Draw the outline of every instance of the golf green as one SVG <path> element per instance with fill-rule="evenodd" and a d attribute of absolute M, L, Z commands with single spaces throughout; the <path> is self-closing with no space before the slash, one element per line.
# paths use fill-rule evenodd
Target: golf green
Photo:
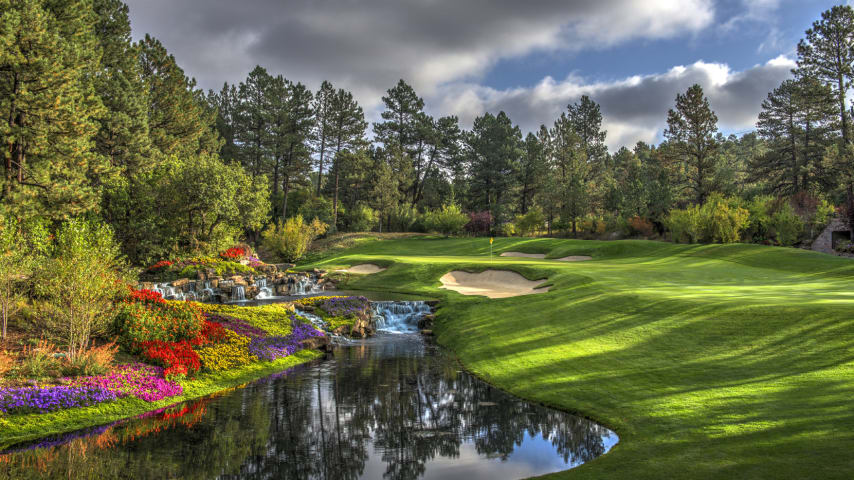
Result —
<path fill-rule="evenodd" d="M 467 368 L 488 381 L 519 396 L 588 416 L 615 430 L 622 440 L 609 454 L 576 469 L 560 473 L 548 478 L 852 478 L 854 467 L 854 261 L 801 250 L 740 244 L 696 246 L 644 241 L 597 242 L 550 239 L 496 239 L 491 259 L 488 239 L 420 238 L 393 240 L 368 240 L 316 260 L 311 266 L 334 268 L 371 262 L 389 269 L 375 274 L 352 277 L 346 288 L 418 294 L 442 300 L 435 326 L 438 342 L 452 349 Z M 549 292 L 494 300 L 440 289 L 439 278 L 451 270 L 481 271 L 489 269 L 513 270 L 532 280 L 546 278 Z M 498 256 L 509 251 L 547 254 L 545 259 Z M 592 260 L 573 262 L 556 261 L 570 255 L 590 255 Z"/>

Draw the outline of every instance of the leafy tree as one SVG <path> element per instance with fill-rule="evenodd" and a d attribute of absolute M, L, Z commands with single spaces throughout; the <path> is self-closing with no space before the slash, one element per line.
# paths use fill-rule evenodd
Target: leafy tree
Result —
<path fill-rule="evenodd" d="M 74 218 L 66 222 L 59 229 L 49 258 L 39 263 L 34 276 L 34 287 L 44 331 L 51 339 L 66 345 L 68 355 L 72 360 L 85 351 L 93 335 L 106 333 L 112 318 L 112 312 L 117 298 L 127 290 L 122 277 L 124 266 L 119 247 L 113 237 L 112 232 L 108 226 Z"/>
<path fill-rule="evenodd" d="M 712 180 L 716 172 L 718 143 L 714 136 L 717 131 L 717 117 L 710 107 L 708 99 L 704 95 L 701 86 L 696 84 L 688 89 L 685 94 L 677 94 L 675 108 L 668 111 L 667 127 L 664 132 L 670 154 L 684 165 L 689 189 L 693 190 L 695 202 L 702 204 L 714 188 Z"/>
<path fill-rule="evenodd" d="M 47 3 L 39 0 L 1 0 L 0 5 L 0 80 L 0 108 L 4 113 L 0 128 L 0 140 L 3 144 L 3 170 L 0 206 L 20 217 L 47 215 L 55 219 L 61 219 L 98 209 L 100 182 L 113 173 L 108 161 L 95 151 L 93 138 L 99 129 L 96 119 L 104 113 L 103 105 L 95 90 L 93 79 L 98 68 L 99 54 L 94 28 L 97 19 L 89 2 L 71 0 Z"/>
<path fill-rule="evenodd" d="M 461 233 L 464 227 L 469 221 L 469 216 L 463 213 L 458 206 L 453 204 L 444 206 L 442 208 L 431 211 L 426 214 L 424 220 L 425 227 L 428 231 L 440 233 L 446 236 L 449 236 Z"/>

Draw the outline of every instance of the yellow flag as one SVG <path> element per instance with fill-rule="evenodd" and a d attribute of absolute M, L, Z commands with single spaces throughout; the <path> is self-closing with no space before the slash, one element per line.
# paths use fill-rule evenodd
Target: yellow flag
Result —
<path fill-rule="evenodd" d="M 490 240 L 490 244 L 492 244 L 494 239 L 491 237 Z"/>

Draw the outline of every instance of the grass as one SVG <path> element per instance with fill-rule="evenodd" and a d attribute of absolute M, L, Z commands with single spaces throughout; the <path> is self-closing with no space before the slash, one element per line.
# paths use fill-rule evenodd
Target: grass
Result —
<path fill-rule="evenodd" d="M 517 395 L 592 418 L 617 431 L 621 442 L 608 454 L 585 465 L 546 478 L 637 479 L 682 478 L 851 478 L 854 467 L 854 318 L 854 261 L 800 250 L 750 245 L 693 246 L 641 241 L 600 242 L 547 239 L 496 239 L 491 262 L 487 239 L 412 238 L 365 241 L 346 251 L 332 251 L 308 265 L 327 268 L 370 262 L 391 265 L 385 272 L 353 278 L 347 288 L 407 293 L 442 299 L 435 326 L 438 342 L 454 350 L 466 368 L 490 382 Z M 453 269 L 481 270 L 489 268 L 513 269 L 530 279 L 547 277 L 552 290 L 545 294 L 491 300 L 438 289 L 440 276 Z M 593 261 L 571 263 L 527 258 L 497 257 L 503 250 L 545 254 L 551 259 L 571 255 L 592 255 Z"/>

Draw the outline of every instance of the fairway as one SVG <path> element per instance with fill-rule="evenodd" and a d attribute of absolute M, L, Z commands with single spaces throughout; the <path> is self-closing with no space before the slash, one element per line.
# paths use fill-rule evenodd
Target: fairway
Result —
<path fill-rule="evenodd" d="M 617 431 L 621 441 L 609 454 L 580 467 L 547 478 L 850 478 L 854 467 L 854 319 L 854 261 L 801 250 L 740 244 L 700 246 L 641 241 L 600 242 L 547 239 L 496 238 L 491 259 L 488 239 L 415 238 L 402 240 L 369 240 L 316 261 L 311 266 L 333 269 L 371 262 L 388 268 L 385 272 L 353 277 L 346 288 L 420 294 L 442 300 L 434 328 L 439 343 L 452 349 L 466 368 L 488 381 L 519 396 L 585 415 Z M 439 278 L 451 270 L 480 271 L 497 268 L 516 271 L 530 280 L 547 279 L 548 293 L 499 299 L 463 295 L 440 289 Z M 546 259 L 498 256 L 510 252 L 545 253 Z M 593 259 L 580 262 L 560 262 L 558 258 L 588 255 Z"/>

